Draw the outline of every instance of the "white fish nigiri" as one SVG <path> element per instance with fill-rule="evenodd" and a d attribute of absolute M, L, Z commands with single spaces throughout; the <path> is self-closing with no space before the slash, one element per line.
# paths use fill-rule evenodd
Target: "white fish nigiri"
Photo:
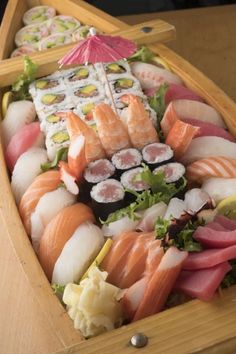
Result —
<path fill-rule="evenodd" d="M 11 185 L 15 199 L 17 204 L 19 204 L 21 198 L 36 176 L 42 172 L 41 168 L 41 164 L 47 163 L 47 153 L 45 149 L 39 148 L 32 148 L 23 153 L 17 161 L 14 168 L 12 175 Z"/>
<path fill-rule="evenodd" d="M 61 285 L 65 285 L 71 282 L 77 282 L 82 276 L 87 269 L 90 264 L 98 254 L 104 242 L 103 233 L 99 227 L 89 222 L 87 222 L 80 225 L 76 230 L 72 236 L 66 243 L 63 248 L 62 251 L 55 264 L 52 277 L 52 283 L 60 284 Z"/>
<path fill-rule="evenodd" d="M 33 246 L 36 252 L 37 252 L 39 246 L 40 240 L 46 226 L 58 212 L 62 209 L 75 203 L 76 197 L 70 193 L 63 187 L 47 193 L 42 196 L 39 201 L 34 211 L 31 215 L 31 238 Z"/>
<path fill-rule="evenodd" d="M 236 143 L 230 141 L 220 137 L 208 136 L 200 137 L 193 139 L 189 146 L 187 150 L 181 159 L 181 162 L 185 165 L 187 165 L 198 160 L 206 158 L 215 157 L 219 156 L 229 158 L 236 159 Z"/>
<path fill-rule="evenodd" d="M 112 237 L 114 238 L 119 235 L 123 232 L 126 231 L 130 231 L 135 230 L 139 222 L 139 220 L 131 220 L 128 216 L 124 216 L 124 217 L 111 223 L 107 225 L 105 223 L 102 227 L 102 230 L 105 237 Z"/>
<path fill-rule="evenodd" d="M 137 61 L 138 62 L 135 62 L 131 63 L 131 70 L 133 74 L 140 82 L 142 89 L 149 89 L 154 87 L 158 88 L 161 84 L 166 83 L 182 84 L 182 81 L 178 76 L 171 72 L 165 69 L 160 68 L 152 64 L 145 63 Z"/>
<path fill-rule="evenodd" d="M 207 179 L 202 186 L 202 190 L 209 194 L 210 197 L 217 203 L 226 198 L 233 195 L 236 195 L 236 178 L 220 178 L 215 177 Z"/>
<path fill-rule="evenodd" d="M 138 225 L 137 229 L 139 230 L 148 232 L 154 230 L 155 224 L 156 221 L 158 217 L 163 217 L 166 212 L 167 208 L 167 206 L 164 202 L 160 202 L 156 204 L 145 210 L 145 211 L 139 224 Z"/>
<path fill-rule="evenodd" d="M 3 132 L 3 138 L 5 145 L 9 145 L 8 144 L 11 138 L 15 135 L 17 131 L 25 125 L 30 123 L 34 121 L 36 117 L 36 112 L 34 104 L 30 101 L 24 100 L 21 101 L 11 102 L 7 110 L 6 115 L 4 119 L 1 124 L 2 134 Z"/>

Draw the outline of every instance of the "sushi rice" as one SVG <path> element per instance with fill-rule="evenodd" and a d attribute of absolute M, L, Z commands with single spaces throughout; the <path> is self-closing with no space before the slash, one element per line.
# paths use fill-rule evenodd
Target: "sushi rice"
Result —
<path fill-rule="evenodd" d="M 54 159 L 58 150 L 65 147 L 69 147 L 70 143 L 70 138 L 68 132 L 66 128 L 66 123 L 67 122 L 63 121 L 52 127 L 48 130 L 46 137 L 46 141 L 45 141 L 48 157 L 51 161 Z"/>

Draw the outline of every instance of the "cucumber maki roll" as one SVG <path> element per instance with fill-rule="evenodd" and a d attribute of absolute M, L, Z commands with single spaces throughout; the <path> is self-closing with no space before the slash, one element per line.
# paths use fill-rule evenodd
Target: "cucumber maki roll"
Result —
<path fill-rule="evenodd" d="M 142 155 L 141 154 L 137 149 L 133 148 L 128 148 L 119 151 L 112 156 L 112 162 L 116 169 L 119 176 L 124 172 L 132 168 L 137 167 L 141 164 L 142 159 Z"/>
<path fill-rule="evenodd" d="M 73 32 L 72 37 L 75 42 L 80 41 L 87 38 L 87 37 L 91 36 L 90 32 L 90 28 L 92 27 L 85 25 L 87 26 L 82 26 L 78 28 L 78 29 Z"/>
<path fill-rule="evenodd" d="M 19 47 L 14 50 L 11 54 L 11 58 L 24 55 L 29 55 L 37 51 L 36 48 L 30 45 L 23 45 Z"/>
<path fill-rule="evenodd" d="M 63 45 L 68 44 L 72 42 L 72 38 L 70 34 L 56 33 L 54 33 L 47 37 L 42 39 L 39 43 L 39 49 L 40 51 L 52 48 Z"/>
<path fill-rule="evenodd" d="M 142 149 L 142 153 L 143 159 L 147 164 L 150 168 L 152 170 L 160 165 L 168 162 L 172 159 L 173 159 L 174 154 L 172 149 L 171 149 L 169 145 L 164 144 L 160 143 L 153 143 L 147 145 Z"/>
<path fill-rule="evenodd" d="M 45 6 L 37 6 L 30 9 L 24 14 L 23 19 L 24 24 L 27 25 L 39 23 L 43 22 L 52 18 L 56 15 L 56 11 L 53 7 Z"/>
<path fill-rule="evenodd" d="M 124 189 L 121 183 L 114 179 L 108 179 L 106 180 L 94 185 L 90 193 L 92 201 L 92 207 L 96 217 L 101 219 L 106 220 L 109 214 L 123 207 L 124 203 L 124 199 L 125 193 Z"/>
<path fill-rule="evenodd" d="M 35 24 L 26 26 L 22 28 L 16 33 L 15 38 L 15 42 L 17 47 L 19 47 L 25 45 L 30 45 L 34 47 L 34 48 L 38 50 L 38 45 L 40 40 L 45 37 L 49 35 L 49 31 L 46 25 L 46 23 L 41 23 L 39 24 Z"/>
<path fill-rule="evenodd" d="M 80 22 L 75 18 L 70 16 L 60 15 L 55 17 L 50 20 L 49 29 L 51 34 L 57 33 L 64 34 L 71 34 L 80 26 Z"/>

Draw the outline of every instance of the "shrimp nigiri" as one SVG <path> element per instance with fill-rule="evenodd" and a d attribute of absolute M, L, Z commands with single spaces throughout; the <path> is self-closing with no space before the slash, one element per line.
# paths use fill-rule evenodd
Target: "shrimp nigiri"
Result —
<path fill-rule="evenodd" d="M 94 118 L 97 125 L 98 134 L 100 138 L 103 147 L 106 153 L 109 157 L 119 150 L 131 147 L 129 136 L 126 128 L 120 118 L 116 115 L 108 104 L 102 103 L 95 107 L 94 112 Z"/>
<path fill-rule="evenodd" d="M 88 163 L 89 163 L 95 160 L 104 158 L 105 156 L 105 152 L 103 148 L 100 140 L 97 134 L 92 127 L 89 126 L 84 122 L 75 114 L 72 112 L 68 112 L 67 111 L 66 116 L 67 129 L 71 138 L 74 136 L 77 136 L 81 134 L 85 137 L 85 154 L 87 162 Z"/>
<path fill-rule="evenodd" d="M 145 108 L 139 97 L 134 95 L 130 94 L 126 96 L 128 96 L 129 100 L 129 105 L 126 111 L 126 123 L 130 139 L 133 146 L 138 149 L 142 149 L 145 145 L 159 141 L 157 132 L 145 109 Z"/>

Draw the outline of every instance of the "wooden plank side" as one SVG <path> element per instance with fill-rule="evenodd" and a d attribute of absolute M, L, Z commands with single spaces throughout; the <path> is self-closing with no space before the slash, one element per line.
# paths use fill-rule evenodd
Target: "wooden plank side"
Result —
<path fill-rule="evenodd" d="M 28 7 L 26 0 L 9 0 L 3 17 L 0 29 L 0 60 L 5 59 L 9 57 L 14 48 L 14 43 L 15 33 L 23 26 L 22 19 L 23 14 L 27 11 Z"/>
<path fill-rule="evenodd" d="M 236 286 L 224 292 L 222 297 L 216 296 L 214 300 L 208 303 L 195 300 L 185 304 L 158 314 L 157 316 L 153 316 L 103 335 L 94 338 L 58 352 L 58 354 L 66 353 L 93 354 L 98 353 L 111 354 L 129 354 L 142 352 L 143 353 L 154 354 L 158 353 L 165 354 L 178 354 L 201 353 L 203 348 L 207 348 L 212 346 L 219 342 L 225 341 L 235 336 L 236 316 Z M 149 339 L 148 345 L 140 350 L 134 348 L 129 345 L 129 341 L 132 335 L 138 332 L 143 332 Z"/>

